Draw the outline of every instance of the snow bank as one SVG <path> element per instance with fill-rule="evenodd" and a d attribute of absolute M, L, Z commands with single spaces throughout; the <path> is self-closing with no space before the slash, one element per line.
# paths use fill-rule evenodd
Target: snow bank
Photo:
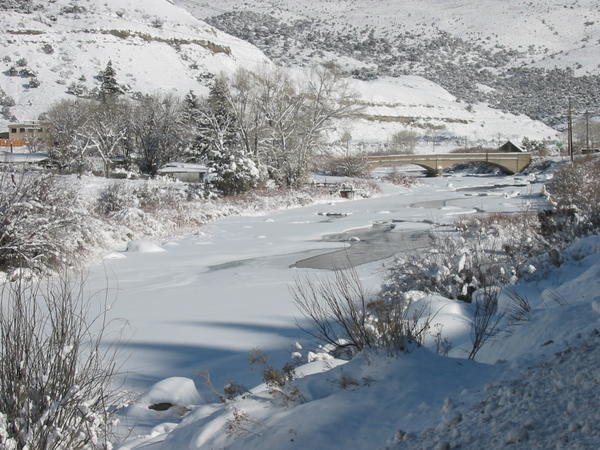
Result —
<path fill-rule="evenodd" d="M 180 377 L 173 377 L 158 382 L 146 393 L 140 399 L 138 403 L 149 406 L 164 403 L 181 406 L 198 405 L 202 403 L 202 399 L 196 388 L 194 381 L 188 378 Z"/>
<path fill-rule="evenodd" d="M 478 362 L 440 356 L 426 348 L 417 348 L 393 358 L 370 353 L 360 354 L 348 363 L 334 359 L 315 361 L 296 369 L 301 376 L 282 388 L 262 384 L 228 403 L 195 407 L 176 427 L 155 428 L 150 435 L 130 441 L 125 448 L 142 448 L 151 442 L 156 449 L 189 449 L 234 448 L 238 449 L 355 448 L 501 448 L 509 445 L 519 449 L 542 448 L 597 448 L 600 441 L 600 370 L 600 348 L 598 283 L 600 279 L 600 235 L 579 240 L 563 252 L 560 266 L 538 264 L 538 270 L 512 287 L 511 291 L 527 297 L 531 308 L 526 320 L 515 326 L 505 327 L 500 335 L 481 349 Z M 439 323 L 458 347 L 469 345 L 471 305 L 437 296 L 416 298 L 415 307 L 425 306 L 435 314 L 433 324 Z M 500 305 L 501 310 L 508 308 L 506 291 Z M 426 347 L 435 348 L 433 337 Z M 550 301 L 549 292 L 554 292 L 556 300 Z"/>
<path fill-rule="evenodd" d="M 127 245 L 127 252 L 144 253 L 154 253 L 165 252 L 166 250 L 157 244 L 150 241 L 144 240 L 136 240 L 134 241 L 130 241 Z"/>

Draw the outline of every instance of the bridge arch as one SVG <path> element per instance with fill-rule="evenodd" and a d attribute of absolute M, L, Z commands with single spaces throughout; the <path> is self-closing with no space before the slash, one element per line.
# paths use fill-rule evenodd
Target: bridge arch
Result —
<path fill-rule="evenodd" d="M 453 168 L 459 165 L 473 165 L 480 164 L 485 166 L 494 167 L 502 170 L 502 172 L 508 175 L 512 175 L 516 173 L 505 165 L 496 162 L 488 161 L 475 160 L 471 161 L 457 162 L 444 168 L 444 170 Z"/>
<path fill-rule="evenodd" d="M 439 175 L 439 170 L 432 165 L 421 162 L 414 162 L 396 161 L 398 162 L 376 163 L 369 163 L 368 165 L 370 170 L 382 167 L 396 167 L 409 166 L 409 165 L 413 166 L 417 166 L 425 170 L 428 176 L 435 176 Z"/>

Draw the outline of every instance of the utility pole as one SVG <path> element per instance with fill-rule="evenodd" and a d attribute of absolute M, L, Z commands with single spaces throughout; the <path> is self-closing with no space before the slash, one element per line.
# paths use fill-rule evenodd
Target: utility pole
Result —
<path fill-rule="evenodd" d="M 586 124 L 586 153 L 589 153 L 590 151 L 589 129 L 589 110 L 586 110 L 585 114 Z"/>
<path fill-rule="evenodd" d="M 573 141 L 572 118 L 572 106 L 571 99 L 569 96 L 568 103 L 568 154 L 569 152 L 571 162 L 573 163 L 574 159 L 573 150 Z"/>

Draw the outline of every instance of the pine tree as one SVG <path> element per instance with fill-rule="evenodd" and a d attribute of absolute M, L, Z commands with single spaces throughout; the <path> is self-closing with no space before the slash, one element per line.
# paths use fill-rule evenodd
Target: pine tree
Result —
<path fill-rule="evenodd" d="M 229 101 L 230 94 L 226 79 L 221 78 L 217 78 L 211 87 L 207 102 L 207 106 L 210 110 L 211 114 L 218 123 L 219 127 L 223 132 L 224 145 L 229 148 L 233 148 L 239 144 L 235 123 L 235 115 Z"/>
<path fill-rule="evenodd" d="M 200 118 L 200 101 L 196 94 L 191 89 L 186 95 L 183 100 L 182 121 L 183 124 L 191 127 L 196 126 Z"/>
<path fill-rule="evenodd" d="M 205 154 L 207 150 L 207 145 L 205 136 L 206 132 L 203 126 L 203 109 L 205 106 L 195 93 L 190 90 L 184 98 L 182 105 L 181 122 L 180 124 L 184 134 L 186 144 L 181 153 L 182 162 L 199 163 L 205 161 Z"/>
<path fill-rule="evenodd" d="M 260 173 L 254 161 L 241 144 L 238 133 L 236 118 L 233 110 L 229 102 L 229 89 L 225 79 L 216 79 L 211 89 L 205 107 L 202 111 L 199 123 L 198 147 L 205 162 L 216 176 L 213 184 L 226 195 L 240 193 L 256 186 Z"/>
<path fill-rule="evenodd" d="M 116 72 L 112 66 L 112 62 L 113 61 L 109 60 L 104 70 L 99 73 L 97 77 L 101 84 L 100 89 L 100 98 L 103 104 L 123 93 L 122 89 L 119 85 L 116 79 Z"/>

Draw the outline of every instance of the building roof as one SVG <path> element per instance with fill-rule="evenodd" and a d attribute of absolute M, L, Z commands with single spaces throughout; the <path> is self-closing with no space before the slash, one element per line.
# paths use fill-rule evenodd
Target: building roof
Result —
<path fill-rule="evenodd" d="M 23 122 L 11 123 L 8 124 L 8 128 L 13 127 L 22 127 L 37 126 L 46 124 L 46 125 L 50 123 L 46 121 L 21 121 Z"/>
<path fill-rule="evenodd" d="M 208 173 L 208 167 L 204 165 L 199 164 L 172 162 L 165 165 L 165 166 L 158 170 L 158 173 L 162 174 L 171 173 Z"/>
<path fill-rule="evenodd" d="M 500 150 L 507 152 L 518 152 L 525 153 L 525 149 L 524 151 L 520 146 L 515 144 L 511 141 L 510 140 L 506 142 L 506 143 L 499 147 L 499 151 Z"/>
<path fill-rule="evenodd" d="M 0 163 L 16 163 L 14 164 L 23 163 L 37 163 L 42 162 L 48 159 L 48 155 L 45 153 L 20 153 L 0 152 Z"/>

